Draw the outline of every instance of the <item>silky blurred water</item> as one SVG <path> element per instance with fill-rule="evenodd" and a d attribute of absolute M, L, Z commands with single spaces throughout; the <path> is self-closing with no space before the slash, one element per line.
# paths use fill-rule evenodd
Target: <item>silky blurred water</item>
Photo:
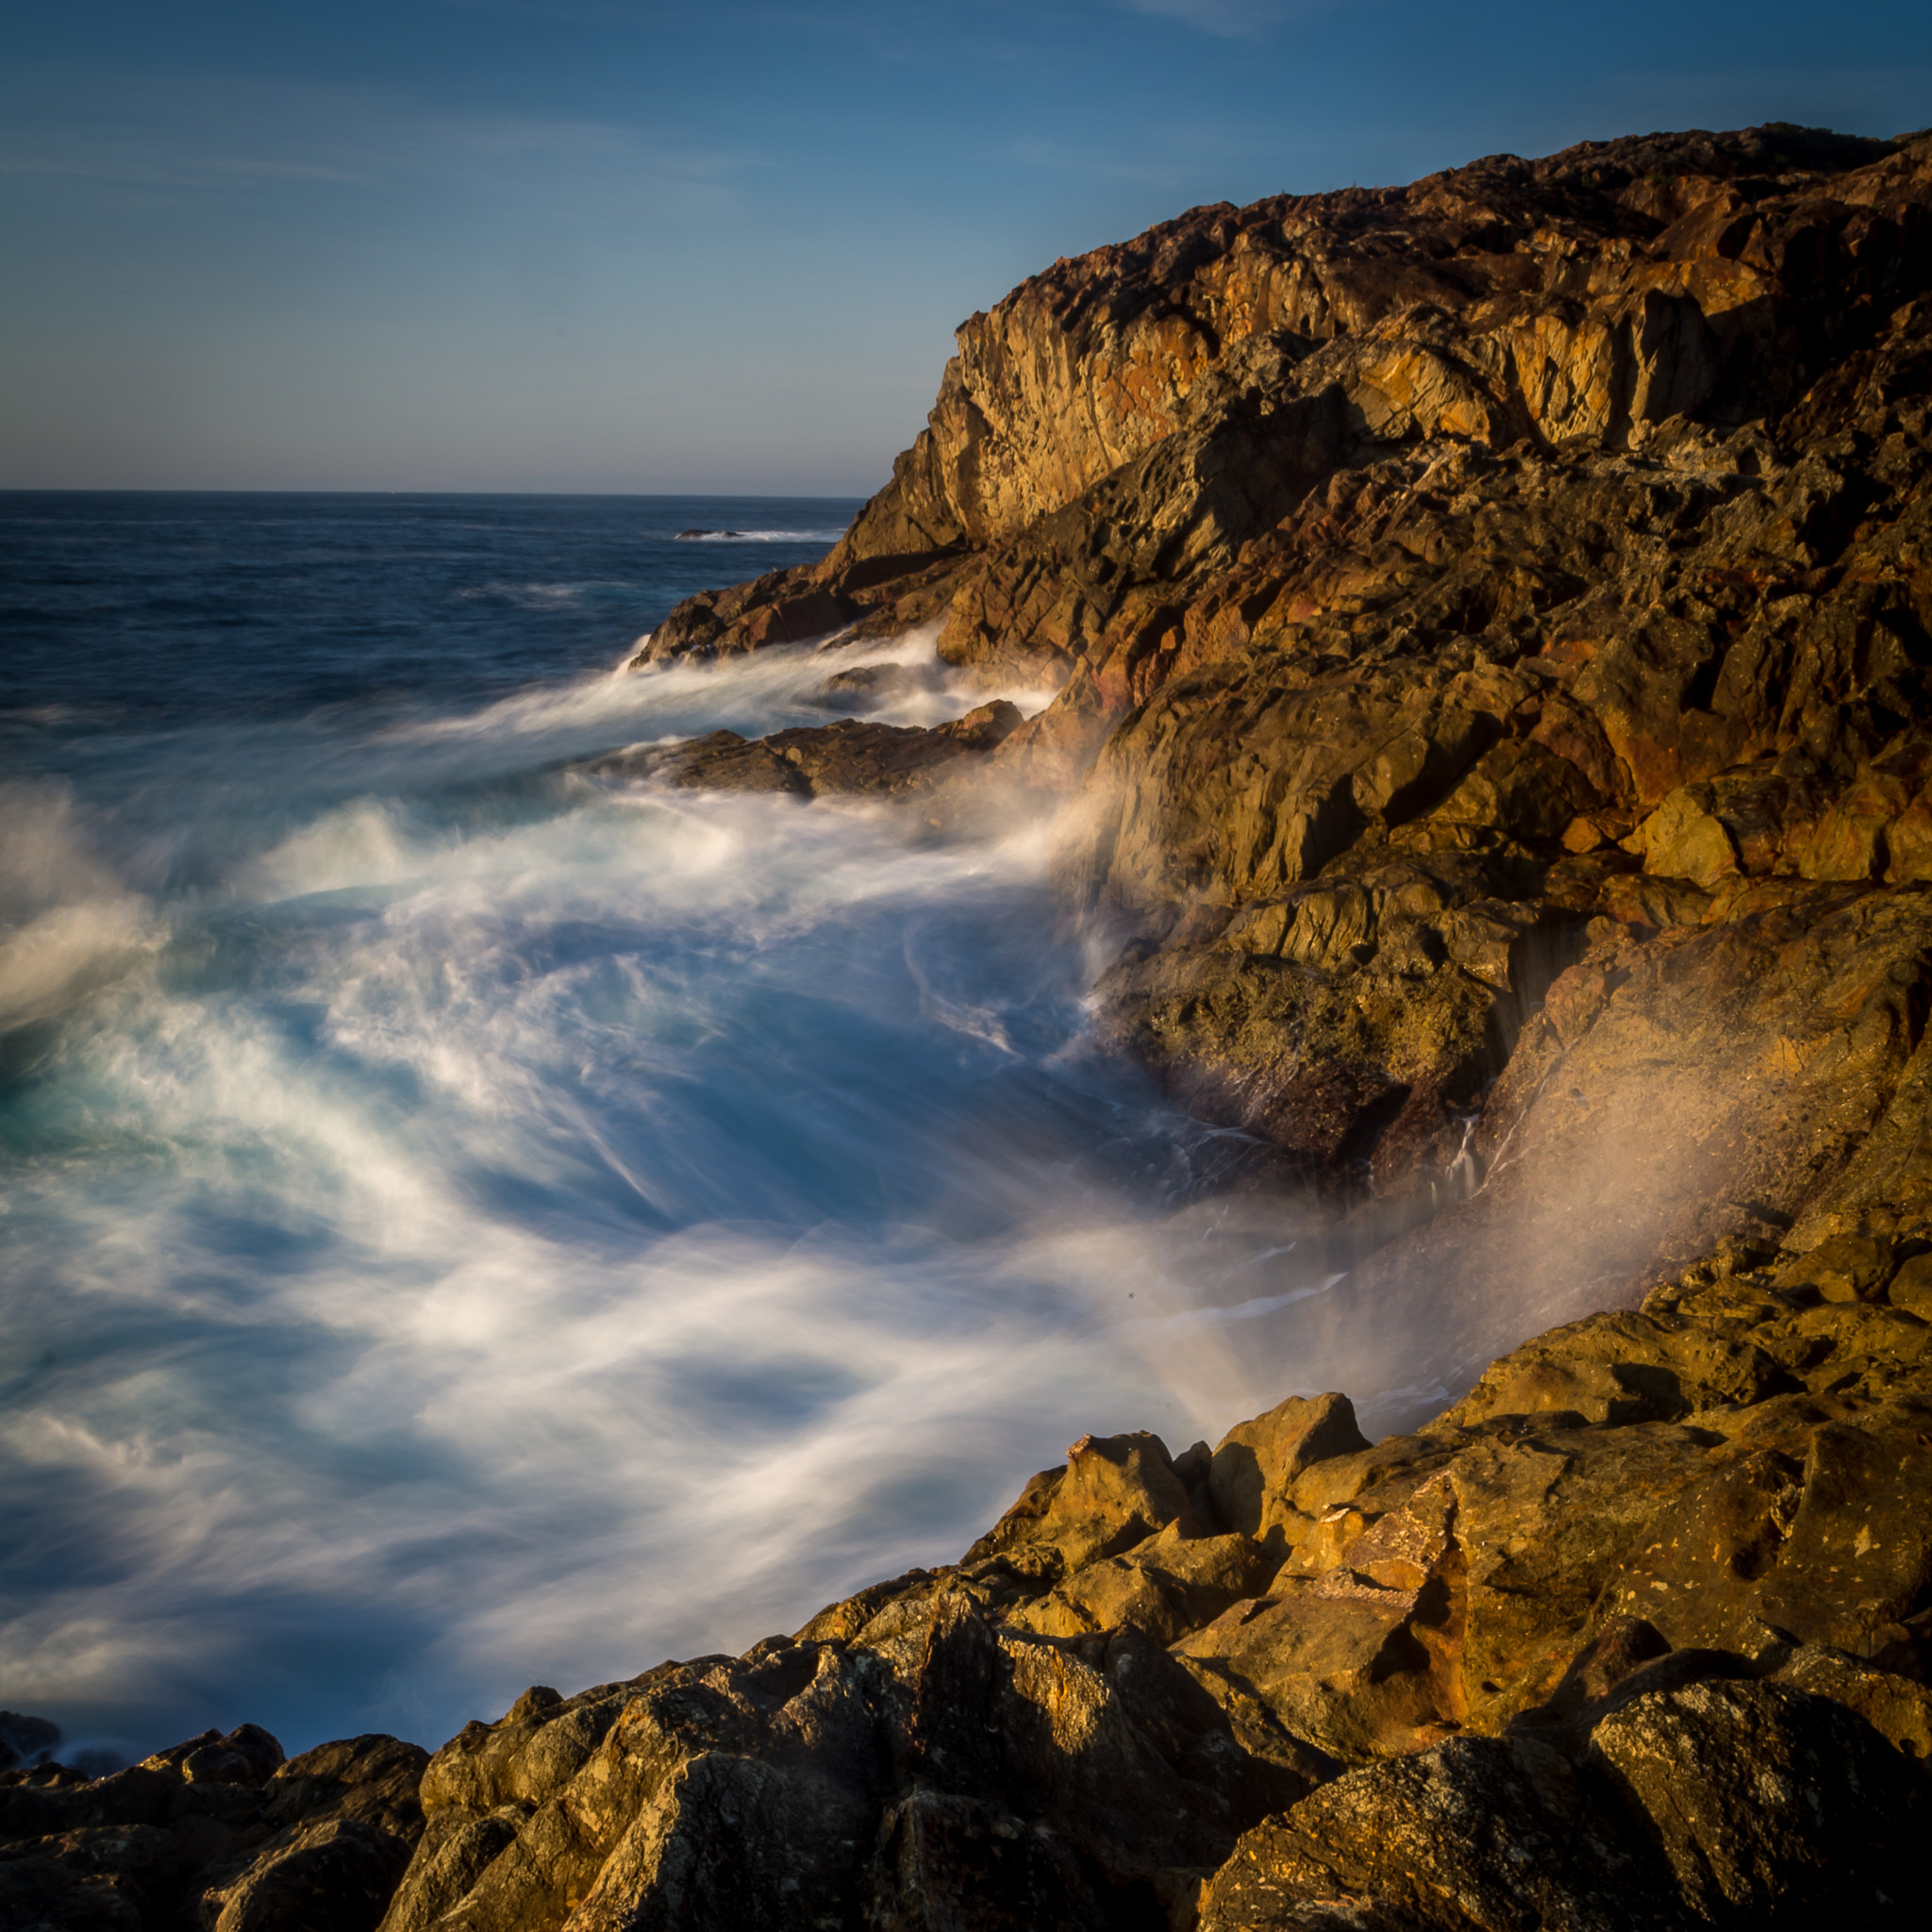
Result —
<path fill-rule="evenodd" d="M 877 1575 L 950 1557 L 1078 1432 L 1152 1425 L 1175 1448 L 1312 1382 L 1273 1318 L 1330 1278 L 1271 1203 L 1201 1190 L 1226 1143 L 1086 1047 L 1090 945 L 1045 888 L 1052 827 L 1027 816 L 943 839 L 883 808 L 600 784 L 571 768 L 586 753 L 700 731 L 824 721 L 824 658 L 796 649 L 712 668 L 612 675 L 636 640 L 689 590 L 821 555 L 857 506 L 788 500 L 0 496 L 0 1705 L 53 1717 L 75 1744 L 142 1751 L 211 1724 L 263 1722 L 290 1746 L 378 1727 L 434 1743 L 538 1680 L 570 1690 L 679 1655 L 741 1647 Z M 917 635 L 878 649 L 923 673 L 879 717 L 928 723 L 973 706 Z M 689 525 L 758 534 L 678 543 Z"/>

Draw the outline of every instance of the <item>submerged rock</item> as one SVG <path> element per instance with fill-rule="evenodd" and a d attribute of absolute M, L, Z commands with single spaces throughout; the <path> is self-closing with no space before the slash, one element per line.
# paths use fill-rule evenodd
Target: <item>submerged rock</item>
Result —
<path fill-rule="evenodd" d="M 848 719 L 823 726 L 792 727 L 752 741 L 725 729 L 672 745 L 635 747 L 591 759 L 580 768 L 595 776 L 654 780 L 677 786 L 786 792 L 805 799 L 835 793 L 903 797 L 928 791 L 948 766 L 992 751 L 1023 723 L 1022 712 L 1009 701 L 998 700 L 977 707 L 958 719 L 927 729 Z"/>

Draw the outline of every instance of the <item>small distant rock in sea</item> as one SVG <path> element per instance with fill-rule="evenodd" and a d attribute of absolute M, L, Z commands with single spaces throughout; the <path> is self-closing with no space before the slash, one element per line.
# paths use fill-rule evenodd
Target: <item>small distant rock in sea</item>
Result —
<path fill-rule="evenodd" d="M 688 528 L 675 533 L 675 541 L 693 541 L 710 538 L 734 539 L 741 537 L 742 533 L 731 529 L 716 530 L 701 528 Z"/>

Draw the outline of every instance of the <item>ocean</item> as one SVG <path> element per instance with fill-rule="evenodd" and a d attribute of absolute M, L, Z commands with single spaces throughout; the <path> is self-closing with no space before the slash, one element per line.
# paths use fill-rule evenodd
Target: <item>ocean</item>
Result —
<path fill-rule="evenodd" d="M 0 506 L 0 1705 L 49 1717 L 101 1764 L 244 1719 L 269 1725 L 288 1749 L 378 1728 L 433 1745 L 540 1681 L 569 1691 L 679 1656 L 741 1649 L 871 1579 L 954 1557 L 1074 1435 L 1150 1426 L 1176 1450 L 1321 1379 L 1275 1318 L 1333 1280 L 1268 1198 L 1204 1187 L 1228 1144 L 1091 1044 L 1088 994 L 1106 950 L 1049 890 L 1054 828 L 1034 816 L 946 839 L 882 805 L 672 791 L 588 777 L 573 761 L 636 741 L 827 721 L 824 658 L 806 648 L 631 675 L 617 667 L 683 594 L 824 555 L 858 505 L 788 498 L 9 494 Z M 920 669 L 881 718 L 930 724 L 976 704 L 918 634 L 869 651 Z"/>

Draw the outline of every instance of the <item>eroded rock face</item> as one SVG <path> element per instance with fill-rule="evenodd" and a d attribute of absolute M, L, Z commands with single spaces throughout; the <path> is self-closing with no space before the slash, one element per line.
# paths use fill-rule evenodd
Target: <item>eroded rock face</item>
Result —
<path fill-rule="evenodd" d="M 23 1925 L 496 1932 L 923 1926 L 1471 1928 L 1813 1925 L 1840 1911 L 1875 1925 L 1907 1923 L 1932 1740 L 1932 1327 L 1908 1304 L 1932 1241 L 1930 1221 L 1718 1251 L 1656 1289 L 1641 1308 L 1564 1324 L 1495 1361 L 1462 1400 L 1413 1432 L 1368 1441 L 1344 1396 L 1297 1397 L 1176 1457 L 1151 1433 L 1080 1439 L 957 1564 L 881 1582 L 744 1654 L 674 1663 L 569 1697 L 537 1686 L 496 1724 L 473 1724 L 432 1757 L 385 1738 L 333 1744 L 285 1764 L 264 1732 L 211 1734 L 92 1783 L 56 1765 L 0 1774 L 0 1895 Z"/>
<path fill-rule="evenodd" d="M 1499 1359 L 1466 1399 L 1414 1434 L 1366 1442 L 1344 1397 L 1298 1398 L 1175 1458 L 1154 1435 L 1080 1439 L 954 1567 L 879 1584 L 739 1659 L 699 1659 L 566 1702 L 534 1691 L 499 1726 L 474 1726 L 433 1761 L 423 1787 L 430 1823 L 390 1925 L 924 1924 L 1474 1927 L 1807 1924 L 1833 1899 L 1883 1924 L 1907 1907 L 1897 1859 L 1924 1807 L 1932 1538 L 1921 1506 L 1932 1478 L 1932 1328 L 1887 1298 L 1924 1236 L 1836 1235 L 1804 1251 L 1724 1252 L 1657 1290 L 1644 1309 L 1568 1324 Z M 453 1878 L 456 1845 L 494 1853 Z"/>
<path fill-rule="evenodd" d="M 991 762 L 1008 780 L 1079 795 L 1061 874 L 1073 898 L 1139 935 L 1103 983 L 1105 1026 L 1198 1115 L 1265 1136 L 1290 1162 L 1342 1195 L 1467 1192 L 1451 1175 L 1507 1157 L 1530 1197 L 1592 1170 L 1643 1197 L 1641 1215 L 1591 1208 L 1585 1240 L 1619 1296 L 1751 1224 L 1746 1206 L 1790 1218 L 1835 1180 L 1895 1099 L 1932 991 L 1919 921 L 1932 861 L 1927 395 L 1932 395 L 1932 138 L 1888 145 L 1781 127 L 1591 144 L 1538 162 L 1498 158 L 1403 188 L 1213 208 L 1047 271 L 964 326 L 928 430 L 824 564 L 685 606 L 653 636 L 651 655 L 749 648 L 770 636 L 942 624 L 941 654 L 990 676 L 1063 679 L 1058 700 L 1005 738 Z M 1854 949 L 1885 957 L 1841 1066 L 1817 1058 Z M 1474 1225 L 1416 1265 L 1482 1279 L 1509 1242 Z M 796 788 L 790 767 L 725 746 L 684 769 Z M 1628 1070 L 1655 1062 L 1666 1103 L 1639 1129 Z"/>
<path fill-rule="evenodd" d="M 953 665 L 1064 683 L 1038 719 L 994 706 L 930 733 L 861 723 L 614 754 L 606 776 L 931 800 L 968 770 L 1078 797 L 1061 875 L 1072 897 L 1137 935 L 1104 983 L 1104 1024 L 1201 1115 L 1247 1127 L 1346 1202 L 1462 1174 L 1461 1197 L 1307 1305 L 1309 1335 L 1362 1388 L 1426 1390 L 1374 1441 L 1343 1395 L 1306 1393 L 1178 1456 L 1149 1433 L 1080 1439 L 959 1561 L 865 1588 L 786 1637 L 563 1697 L 541 1686 L 436 1753 L 365 1738 L 283 1764 L 262 1733 L 210 1734 L 107 1780 L 46 1765 L 0 1773 L 0 1904 L 25 1925 L 494 1932 L 788 1927 L 1614 1928 L 1910 1924 L 1932 1730 L 1932 137 L 1889 144 L 1773 128 L 1590 145 L 1539 163 L 1498 158 L 1402 189 L 1210 208 L 1042 275 L 965 327 L 928 430 L 826 562 L 691 600 L 654 634 L 647 655 L 711 654 L 936 623 Z"/>
<path fill-rule="evenodd" d="M 971 1566 L 921 1597 L 917 1611 L 855 1641 L 774 1638 L 741 1657 L 664 1666 L 631 1684 L 532 1709 L 528 1698 L 498 1727 L 475 1726 L 438 1755 L 424 1781 L 430 1825 L 384 1925 L 726 1927 L 973 1923 L 1103 1924 L 1151 1897 L 1165 1874 L 1210 1871 L 1269 1806 L 1299 1796 L 1327 1766 L 1311 1752 L 1303 1770 L 1252 1759 L 1223 1713 L 1153 1640 L 1129 1624 L 1082 1645 L 1051 1641 L 991 1621 L 974 1593 Z M 570 1747 L 546 1754 L 546 1733 L 569 1727 Z"/>
<path fill-rule="evenodd" d="M 1201 208 L 1128 242 L 1059 262 L 962 326 L 929 425 L 826 563 L 683 606 L 651 641 L 656 656 L 829 631 L 861 614 L 962 606 L 985 559 L 1009 583 L 1031 574 L 1024 540 L 1109 479 L 1230 413 L 1262 424 L 1257 463 L 1226 461 L 1210 441 L 1169 465 L 1191 474 L 1154 493 L 1191 508 L 1112 519 L 1137 534 L 1239 545 L 1271 503 L 1254 478 L 1280 436 L 1264 433 L 1283 402 L 1336 391 L 1354 430 L 1387 441 L 1441 431 L 1503 447 L 1520 439 L 1624 447 L 1653 424 L 1703 408 L 1733 421 L 1785 406 L 1804 390 L 1815 359 L 1899 286 L 1874 260 L 1897 247 L 1910 175 L 1882 144 L 1789 127 L 1591 143 L 1537 162 L 1499 157 L 1401 188 Z M 1102 569 L 1072 594 L 1103 625 L 1123 604 Z"/>

